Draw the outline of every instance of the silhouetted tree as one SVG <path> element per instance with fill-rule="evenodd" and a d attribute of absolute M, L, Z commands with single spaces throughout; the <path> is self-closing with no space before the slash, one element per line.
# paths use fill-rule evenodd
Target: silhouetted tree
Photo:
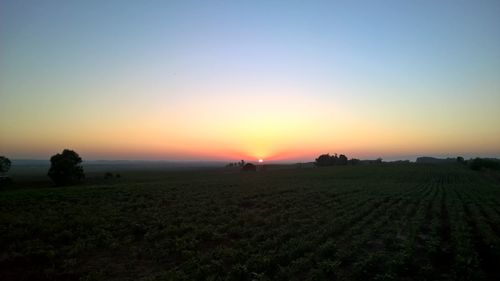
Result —
<path fill-rule="evenodd" d="M 348 163 L 348 159 L 345 155 L 341 154 L 339 157 L 337 154 L 331 155 L 327 154 L 323 154 L 316 158 L 315 161 L 315 165 L 318 166 L 324 166 L 343 165 L 347 165 Z"/>
<path fill-rule="evenodd" d="M 241 162 L 231 162 L 227 164 L 226 167 L 230 168 L 233 167 L 240 167 L 242 166 Z"/>
<path fill-rule="evenodd" d="M 328 154 L 323 154 L 316 158 L 315 161 L 315 165 L 318 166 L 327 166 L 331 165 L 331 156 Z"/>
<path fill-rule="evenodd" d="M 490 169 L 495 170 L 500 170 L 500 161 L 495 159 L 477 158 L 474 159 L 469 161 L 470 163 L 470 168 L 474 170 Z"/>
<path fill-rule="evenodd" d="M 360 163 L 361 161 L 359 159 L 353 158 L 349 160 L 348 163 L 352 165 L 356 165 Z"/>
<path fill-rule="evenodd" d="M 337 162 L 339 162 L 336 164 L 341 165 L 347 165 L 348 163 L 348 159 L 345 155 L 341 154 L 338 158 Z"/>
<path fill-rule="evenodd" d="M 51 164 L 50 168 L 48 172 L 48 176 L 58 185 L 64 185 L 73 184 L 83 179 L 84 177 L 83 167 L 80 165 L 82 161 L 81 157 L 75 152 L 71 150 L 65 149 L 61 154 L 57 154 L 52 156 L 50 160 Z"/>
<path fill-rule="evenodd" d="M 226 165 L 227 168 L 236 167 L 240 167 L 240 168 L 244 166 L 246 162 L 243 160 L 236 162 L 231 162 Z"/>
<path fill-rule="evenodd" d="M 241 171 L 246 171 L 244 172 L 251 171 L 256 171 L 257 169 L 256 165 L 255 165 L 251 163 L 247 163 L 242 166 Z"/>
<path fill-rule="evenodd" d="M 0 156 L 0 174 L 7 173 L 11 166 L 11 162 L 10 159 L 4 156 Z"/>
<path fill-rule="evenodd" d="M 461 164 L 465 164 L 465 161 L 463 157 L 459 156 L 458 156 L 456 160 L 457 160 L 457 162 Z"/>

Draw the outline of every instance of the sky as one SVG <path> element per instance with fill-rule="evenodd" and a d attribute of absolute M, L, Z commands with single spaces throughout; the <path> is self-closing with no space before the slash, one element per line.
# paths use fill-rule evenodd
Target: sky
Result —
<path fill-rule="evenodd" d="M 85 159 L 202 160 L 220 160 L 311 161 L 321 153 L 342 153 L 355 158 L 413 159 L 421 155 L 474 157 L 479 156 L 500 157 L 500 1 L 425 0 L 405 1 L 153 1 L 74 1 L 0 0 L 0 154 L 12 158 L 44 159 L 67 148 L 74 149 Z"/>

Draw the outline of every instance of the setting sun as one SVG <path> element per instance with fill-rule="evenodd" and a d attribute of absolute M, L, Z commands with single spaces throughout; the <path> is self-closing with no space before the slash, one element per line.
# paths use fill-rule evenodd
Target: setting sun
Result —
<path fill-rule="evenodd" d="M 263 159 L 259 159 L 258 162 L 261 163 L 263 162 Z"/>

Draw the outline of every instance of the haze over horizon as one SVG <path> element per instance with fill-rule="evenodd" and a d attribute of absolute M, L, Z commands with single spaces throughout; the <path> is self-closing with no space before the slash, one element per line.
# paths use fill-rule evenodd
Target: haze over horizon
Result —
<path fill-rule="evenodd" d="M 172 160 L 226 160 L 311 161 L 321 153 L 341 153 L 355 158 L 413 159 L 418 156 L 500 157 L 500 31 L 500 1 L 494 1 L 201 1 L 7 1 L 0 2 L 0 154 L 15 159 L 26 158 L 46 159 L 65 148 L 75 149 L 85 160 L 111 159 Z"/>

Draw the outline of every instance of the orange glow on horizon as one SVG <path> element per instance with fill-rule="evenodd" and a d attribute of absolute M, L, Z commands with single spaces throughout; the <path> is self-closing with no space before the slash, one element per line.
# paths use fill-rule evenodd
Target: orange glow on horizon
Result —
<path fill-rule="evenodd" d="M 98 1 L 82 5 L 76 1 L 67 1 L 61 14 L 59 1 L 36 1 L 36 5 L 16 4 L 23 1 L 9 1 L 0 10 L 0 154 L 15 159 L 46 159 L 66 148 L 75 150 L 85 159 L 105 159 L 259 161 L 312 161 L 322 153 L 337 153 L 356 158 L 414 157 L 424 155 L 500 157 L 500 78 L 500 32 L 499 1 L 482 1 L 480 5 L 469 1 L 441 1 L 432 7 L 415 3 L 415 10 L 407 5 L 357 5 L 337 3 L 311 4 L 304 0 L 284 5 L 267 5 L 253 1 L 224 1 L 218 5 L 175 1 L 156 1 L 146 4 L 120 2 L 120 9 L 103 9 Z M 366 16 L 366 20 L 353 22 L 358 15 Z"/>
<path fill-rule="evenodd" d="M 306 160 L 312 161 L 319 155 L 325 153 L 340 153 L 357 158 L 446 153 L 461 154 L 468 151 L 479 153 L 495 153 L 498 149 L 500 134 L 493 134 L 491 138 L 481 137 L 492 132 L 488 126 L 475 126 L 476 133 L 465 131 L 451 119 L 437 122 L 426 116 L 416 119 L 401 112 L 397 114 L 398 118 L 333 100 L 328 103 L 321 103 L 302 94 L 297 94 L 291 89 L 283 89 L 272 95 L 252 94 L 234 97 L 229 92 L 209 95 L 195 99 L 189 97 L 177 99 L 175 106 L 168 104 L 150 109 L 146 114 L 136 114 L 132 119 L 129 113 L 137 110 L 132 106 L 123 106 L 121 110 L 103 118 L 106 108 L 98 105 L 91 107 L 83 114 L 72 117 L 69 123 L 63 119 L 54 119 L 51 126 L 35 122 L 19 123 L 10 129 L 11 133 L 2 135 L 0 145 L 20 158 L 47 157 L 65 148 L 74 149 L 87 159 L 142 159 L 165 160 L 235 160 L 266 159 L 266 162 Z M 37 136 L 36 142 L 31 141 L 33 134 Z"/>

